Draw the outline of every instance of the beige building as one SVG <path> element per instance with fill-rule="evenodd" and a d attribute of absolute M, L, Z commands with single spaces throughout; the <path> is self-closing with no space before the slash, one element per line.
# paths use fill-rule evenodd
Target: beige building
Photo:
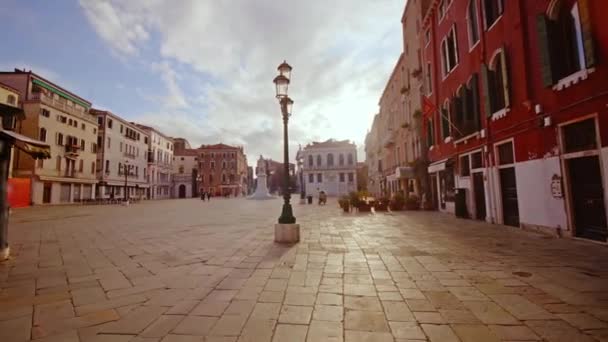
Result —
<path fill-rule="evenodd" d="M 15 151 L 13 177 L 30 177 L 32 181 L 32 195 L 31 199 L 34 204 L 46 204 L 69 203 L 94 197 L 96 181 L 96 158 L 97 124 L 95 116 L 89 113 L 91 102 L 30 71 L 17 70 L 13 72 L 0 72 L 0 82 L 7 84 L 22 94 L 22 104 L 25 116 L 16 129 L 17 132 L 49 144 L 52 158 L 45 160 L 35 160 L 19 150 Z"/>
<path fill-rule="evenodd" d="M 149 136 L 148 143 L 148 168 L 147 172 L 149 187 L 146 195 L 148 199 L 165 199 L 171 197 L 171 192 L 173 169 L 173 140 L 152 127 L 138 124 L 136 125 L 145 132 Z"/>
<path fill-rule="evenodd" d="M 373 121 L 372 126 L 366 136 L 365 143 L 365 149 L 366 157 L 365 162 L 367 165 L 368 178 L 367 176 L 367 191 L 374 196 L 380 196 L 381 192 L 380 188 L 382 177 L 382 163 L 383 149 L 379 141 L 379 114 L 375 114 Z"/>
<path fill-rule="evenodd" d="M 146 196 L 149 185 L 147 181 L 148 155 L 148 133 L 140 128 L 135 124 L 131 123 L 108 111 L 91 109 L 89 113 L 96 115 L 98 127 L 97 148 L 97 177 L 99 181 L 96 193 L 96 198 L 142 198 Z M 125 197 L 125 187 L 128 191 Z"/>
<path fill-rule="evenodd" d="M 201 180 L 198 176 L 198 152 L 196 149 L 192 149 L 188 141 L 182 138 L 174 138 L 173 174 L 172 183 L 172 198 L 187 198 L 196 197 L 199 195 L 198 184 Z"/>
<path fill-rule="evenodd" d="M 320 191 L 324 191 L 328 196 L 341 196 L 357 190 L 357 149 L 355 144 L 347 140 L 339 141 L 332 139 L 322 142 L 313 142 L 304 147 L 301 154 L 303 161 L 303 181 L 305 184 L 307 195 L 317 195 Z"/>

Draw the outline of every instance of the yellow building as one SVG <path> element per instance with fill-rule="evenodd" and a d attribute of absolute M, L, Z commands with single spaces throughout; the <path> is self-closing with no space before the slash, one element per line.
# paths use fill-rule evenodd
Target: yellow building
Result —
<path fill-rule="evenodd" d="M 20 110 L 19 104 L 20 96 L 19 92 L 15 89 L 5 84 L 0 83 L 0 104 L 2 104 Z M 9 166 L 9 178 L 12 178 L 13 164 L 14 152 L 14 148 L 11 147 L 11 156 Z M 10 129 L 9 125 L 14 126 L 16 121 L 12 119 L 6 119 L 12 122 L 3 122 L 2 127 L 5 129 Z M 5 108 L 11 110 L 8 108 L 3 106 L 3 110 Z"/>
<path fill-rule="evenodd" d="M 18 150 L 15 153 L 13 176 L 30 178 L 32 186 L 31 201 L 35 204 L 47 204 L 70 203 L 92 198 L 95 193 L 96 180 L 97 118 L 89 112 L 91 103 L 72 92 L 30 71 L 16 70 L 12 72 L 0 72 L 0 82 L 7 84 L 21 93 L 21 102 L 26 118 L 19 122 L 15 131 L 26 136 L 50 144 L 51 160 L 35 160 L 29 155 Z"/>

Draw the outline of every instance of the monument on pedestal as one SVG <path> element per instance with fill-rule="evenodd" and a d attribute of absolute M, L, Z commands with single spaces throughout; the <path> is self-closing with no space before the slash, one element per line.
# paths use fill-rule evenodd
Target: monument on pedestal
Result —
<path fill-rule="evenodd" d="M 252 195 L 248 197 L 248 199 L 261 200 L 274 199 L 275 197 L 269 194 L 267 184 L 267 171 L 266 162 L 261 155 L 257 163 L 256 172 L 257 170 L 257 185 L 255 191 Z"/>

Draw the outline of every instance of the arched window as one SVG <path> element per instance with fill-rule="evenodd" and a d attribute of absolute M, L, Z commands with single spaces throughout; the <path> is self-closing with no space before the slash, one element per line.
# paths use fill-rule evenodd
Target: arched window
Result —
<path fill-rule="evenodd" d="M 482 66 L 482 71 L 485 71 L 484 81 L 485 85 L 486 109 L 489 109 L 489 113 L 485 114 L 491 115 L 505 108 L 509 107 L 509 93 L 508 70 L 506 56 L 504 48 L 497 51 L 491 60 L 486 72 Z"/>
<path fill-rule="evenodd" d="M 342 166 L 344 165 L 345 159 L 344 161 L 344 156 L 343 154 L 339 154 L 339 165 Z"/>
<path fill-rule="evenodd" d="M 321 155 L 317 155 L 317 166 L 321 166 L 322 164 L 322 159 Z"/>
<path fill-rule="evenodd" d="M 314 164 L 313 160 L 313 156 L 311 155 L 309 155 L 308 158 L 308 163 L 309 167 L 312 167 Z"/>
<path fill-rule="evenodd" d="M 334 165 L 334 155 L 331 153 L 330 152 L 327 156 L 327 166 L 331 167 L 332 166 Z"/>
<path fill-rule="evenodd" d="M 7 103 L 11 105 L 16 105 L 16 97 L 13 95 L 8 95 L 7 98 Z"/>
<path fill-rule="evenodd" d="M 353 165 L 354 163 L 354 161 L 352 153 L 349 153 L 347 157 L 348 165 Z"/>

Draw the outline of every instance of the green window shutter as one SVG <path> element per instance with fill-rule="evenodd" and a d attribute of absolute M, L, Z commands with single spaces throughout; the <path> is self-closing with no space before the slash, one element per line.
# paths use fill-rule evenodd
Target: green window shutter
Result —
<path fill-rule="evenodd" d="M 596 63 L 595 49 L 593 40 L 592 29 L 588 0 L 578 0 L 579 14 L 581 25 L 582 36 L 583 40 L 583 44 L 585 56 L 585 64 L 587 68 L 593 67 Z"/>
<path fill-rule="evenodd" d="M 539 47 L 539 53 L 541 70 L 544 87 L 548 87 L 552 86 L 555 82 L 555 78 L 552 66 L 551 55 L 551 48 L 549 36 L 549 20 L 544 13 L 537 16 L 537 32 Z"/>
<path fill-rule="evenodd" d="M 509 72 L 507 55 L 506 50 L 506 46 L 503 46 L 503 48 L 500 54 L 502 59 L 502 70 L 501 70 L 503 78 L 503 93 L 505 102 L 505 108 L 509 108 L 510 106 L 510 85 Z"/>
<path fill-rule="evenodd" d="M 488 68 L 486 64 L 482 64 L 481 67 L 481 72 L 483 85 L 484 103 L 484 109 L 487 117 L 491 117 L 492 115 L 490 98 L 491 96 L 490 92 L 489 77 L 489 72 Z"/>
<path fill-rule="evenodd" d="M 461 115 L 463 116 L 461 119 L 462 122 L 467 122 L 472 121 L 473 117 L 469 96 L 470 89 L 468 89 L 466 85 L 461 88 L 461 91 L 458 95 L 460 99 L 461 109 Z"/>
<path fill-rule="evenodd" d="M 472 111 L 474 124 L 475 124 L 476 130 L 480 130 L 481 128 L 480 106 L 479 99 L 479 77 L 477 73 L 473 75 L 471 82 L 472 102 L 470 106 Z"/>
<path fill-rule="evenodd" d="M 433 139 L 432 134 L 433 136 L 432 129 L 432 119 L 428 119 L 427 122 L 427 143 L 429 147 L 433 145 Z"/>
<path fill-rule="evenodd" d="M 450 136 L 449 112 L 449 110 L 442 108 L 441 111 L 442 134 L 442 136 L 443 140 L 449 136 Z M 452 102 L 449 102 L 447 106 L 451 106 Z"/>

